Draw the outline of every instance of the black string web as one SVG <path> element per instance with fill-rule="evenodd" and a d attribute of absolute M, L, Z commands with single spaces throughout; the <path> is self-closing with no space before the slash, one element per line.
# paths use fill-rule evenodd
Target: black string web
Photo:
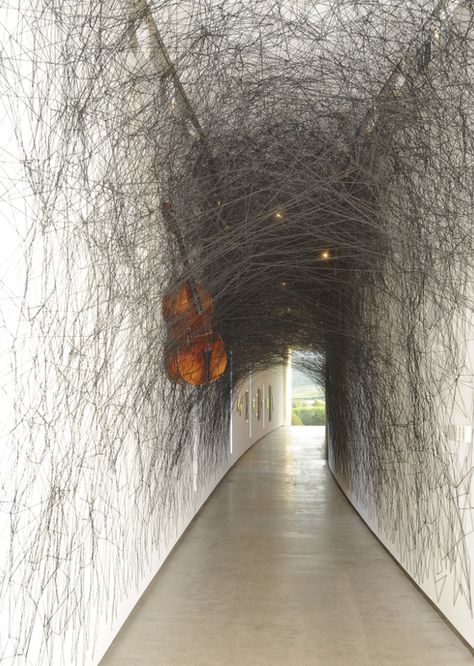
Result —
<path fill-rule="evenodd" d="M 284 362 L 289 347 L 323 354 L 325 364 L 308 370 L 326 380 L 333 465 L 340 479 L 369 511 L 417 581 L 435 580 L 439 595 L 471 608 L 471 573 L 465 537 L 473 530 L 470 503 L 472 458 L 454 448 L 449 428 L 472 384 L 468 339 L 472 336 L 472 194 L 473 168 L 471 3 L 299 1 L 132 1 L 78 2 L 21 0 L 1 8 L 0 90 L 3 137 L 0 152 L 0 213 L 4 235 L 1 284 L 2 376 L 2 514 L 1 612 L 11 625 L 1 644 L 2 659 L 20 664 L 82 663 L 95 644 L 99 617 L 110 623 L 127 593 L 135 588 L 173 534 L 173 526 L 195 503 L 192 475 L 197 464 L 201 484 L 226 468 L 230 375 L 203 389 L 172 384 L 164 374 L 161 302 L 164 291 L 186 275 L 173 237 L 167 231 L 160 213 L 161 202 L 172 201 L 196 278 L 209 290 L 215 302 L 215 326 L 227 343 L 235 385 L 250 371 Z M 467 425 L 473 405 L 463 407 Z"/>

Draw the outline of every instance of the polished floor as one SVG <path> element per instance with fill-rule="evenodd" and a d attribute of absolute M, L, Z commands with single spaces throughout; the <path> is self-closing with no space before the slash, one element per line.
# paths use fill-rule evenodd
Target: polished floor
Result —
<path fill-rule="evenodd" d="M 246 453 L 218 487 L 168 559 L 101 662 L 101 666 L 455 666 L 474 664 L 474 657 L 395 564 L 347 502 L 334 481 L 323 458 L 323 428 L 294 427 L 281 429 L 267 436 Z"/>

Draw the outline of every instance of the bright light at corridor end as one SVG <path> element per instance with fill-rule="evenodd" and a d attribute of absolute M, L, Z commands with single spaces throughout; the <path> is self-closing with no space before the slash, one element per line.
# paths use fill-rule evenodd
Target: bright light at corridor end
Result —
<path fill-rule="evenodd" d="M 286 370 L 285 400 L 285 425 L 291 425 L 292 401 L 292 361 L 291 363 L 292 355 L 292 351 L 289 347 L 288 352 Z"/>

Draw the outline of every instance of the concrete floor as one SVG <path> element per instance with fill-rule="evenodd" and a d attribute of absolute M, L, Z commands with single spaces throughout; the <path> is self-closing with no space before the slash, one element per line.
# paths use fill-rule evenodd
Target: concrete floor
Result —
<path fill-rule="evenodd" d="M 212 496 L 170 556 L 101 662 L 101 666 L 448 666 L 474 665 L 474 657 L 382 548 L 342 495 L 323 460 L 323 428 L 283 428 L 265 437 L 240 459 Z"/>

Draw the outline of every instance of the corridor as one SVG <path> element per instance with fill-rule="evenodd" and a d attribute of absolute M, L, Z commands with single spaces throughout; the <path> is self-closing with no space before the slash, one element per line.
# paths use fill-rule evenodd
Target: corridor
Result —
<path fill-rule="evenodd" d="M 324 427 L 285 427 L 266 436 L 252 448 L 232 468 L 190 526 L 127 621 L 100 666 L 331 666 L 460 666 L 474 663 L 470 652 L 423 597 L 369 531 L 337 487 L 324 459 Z"/>

